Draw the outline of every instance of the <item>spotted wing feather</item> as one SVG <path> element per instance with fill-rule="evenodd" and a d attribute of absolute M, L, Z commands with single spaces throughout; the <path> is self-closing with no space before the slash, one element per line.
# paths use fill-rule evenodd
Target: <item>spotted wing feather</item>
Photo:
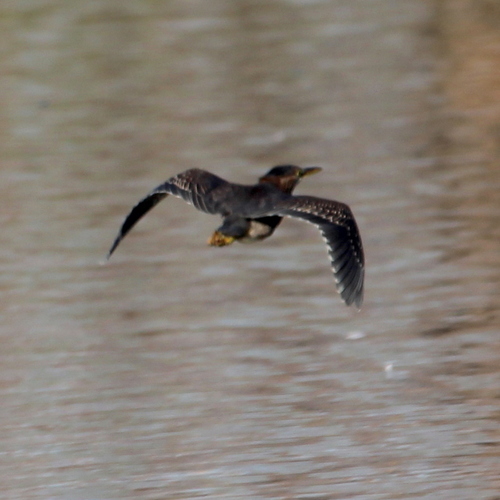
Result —
<path fill-rule="evenodd" d="M 303 219 L 317 226 L 326 242 L 336 283 L 337 290 L 344 301 L 348 306 L 354 304 L 360 309 L 363 299 L 364 275 L 364 256 L 362 244 L 358 228 L 351 210 L 347 205 L 335 201 L 306 196 L 291 196 L 278 207 L 279 215 Z"/>
<path fill-rule="evenodd" d="M 125 219 L 108 253 L 108 260 L 121 241 L 142 217 L 146 214 L 168 195 L 173 195 L 181 198 L 192 205 L 199 210 L 211 214 L 220 213 L 220 207 L 216 201 L 216 197 L 212 196 L 213 192 L 220 189 L 228 184 L 225 180 L 206 171 L 198 169 L 190 169 L 171 178 L 162 184 L 156 187 L 134 206 Z"/>

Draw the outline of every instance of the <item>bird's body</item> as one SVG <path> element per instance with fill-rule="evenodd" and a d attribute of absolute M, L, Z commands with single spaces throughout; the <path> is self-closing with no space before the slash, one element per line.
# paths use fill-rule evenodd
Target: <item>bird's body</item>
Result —
<path fill-rule="evenodd" d="M 144 215 L 169 194 L 182 198 L 199 210 L 211 214 L 220 214 L 224 221 L 208 241 L 211 246 L 226 246 L 236 241 L 245 242 L 258 241 L 271 236 L 284 217 L 291 217 L 305 220 L 317 226 L 327 244 L 338 291 L 347 305 L 355 304 L 360 308 L 363 298 L 364 268 L 363 248 L 355 220 L 348 206 L 339 202 L 307 196 L 293 196 L 292 192 L 302 177 L 318 172 L 320 167 L 303 168 L 287 165 L 273 168 L 254 185 L 244 185 L 232 183 L 206 171 L 198 169 L 191 169 L 171 178 L 153 190 L 135 206 L 126 218 L 108 254 L 108 259 L 123 238 Z"/>

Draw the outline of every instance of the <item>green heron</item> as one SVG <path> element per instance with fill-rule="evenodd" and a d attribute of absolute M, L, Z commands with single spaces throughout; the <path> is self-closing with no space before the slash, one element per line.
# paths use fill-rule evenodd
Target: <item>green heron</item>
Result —
<path fill-rule="evenodd" d="M 211 214 L 219 214 L 223 220 L 222 224 L 213 234 L 207 243 L 213 246 L 225 246 L 237 241 L 244 242 L 261 240 L 271 236 L 284 217 L 298 218 L 314 224 L 320 231 L 327 245 L 338 293 L 348 306 L 354 304 L 360 309 L 363 299 L 364 269 L 364 257 L 362 243 L 354 217 L 349 207 L 345 203 L 308 196 L 293 196 L 292 192 L 302 178 L 322 170 L 318 167 L 301 168 L 291 165 L 281 165 L 273 168 L 254 185 L 242 185 L 229 182 L 209 172 L 199 169 L 190 169 L 171 178 L 154 189 L 134 207 L 125 219 L 115 240 L 108 254 L 108 259 L 125 236 L 144 215 L 169 194 L 182 198 L 199 210 Z"/>

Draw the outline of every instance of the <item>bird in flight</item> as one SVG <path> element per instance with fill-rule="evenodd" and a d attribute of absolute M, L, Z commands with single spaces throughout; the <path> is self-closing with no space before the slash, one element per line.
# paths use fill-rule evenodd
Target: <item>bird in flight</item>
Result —
<path fill-rule="evenodd" d="M 302 178 L 323 170 L 318 167 L 301 168 L 293 165 L 281 165 L 273 168 L 252 185 L 243 185 L 229 182 L 205 170 L 191 169 L 172 177 L 151 191 L 135 205 L 125 219 L 107 255 L 108 260 L 121 241 L 139 220 L 165 197 L 171 195 L 181 198 L 199 210 L 211 214 L 219 214 L 222 218 L 222 225 L 213 233 L 208 242 L 211 246 L 227 246 L 235 241 L 244 242 L 258 241 L 271 236 L 284 217 L 298 218 L 311 223 L 317 227 L 326 243 L 338 292 L 346 305 L 355 305 L 360 309 L 363 299 L 364 275 L 364 253 L 358 228 L 351 210 L 346 204 L 336 201 L 309 196 L 293 196 L 292 192 Z"/>

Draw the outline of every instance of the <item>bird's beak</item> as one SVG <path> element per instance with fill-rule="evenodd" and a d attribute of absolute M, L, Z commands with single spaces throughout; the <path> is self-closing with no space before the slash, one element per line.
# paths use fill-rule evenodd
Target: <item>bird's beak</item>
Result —
<path fill-rule="evenodd" d="M 321 171 L 322 171 L 322 168 L 320 167 L 309 167 L 302 169 L 301 176 L 302 177 L 312 175 Z"/>

